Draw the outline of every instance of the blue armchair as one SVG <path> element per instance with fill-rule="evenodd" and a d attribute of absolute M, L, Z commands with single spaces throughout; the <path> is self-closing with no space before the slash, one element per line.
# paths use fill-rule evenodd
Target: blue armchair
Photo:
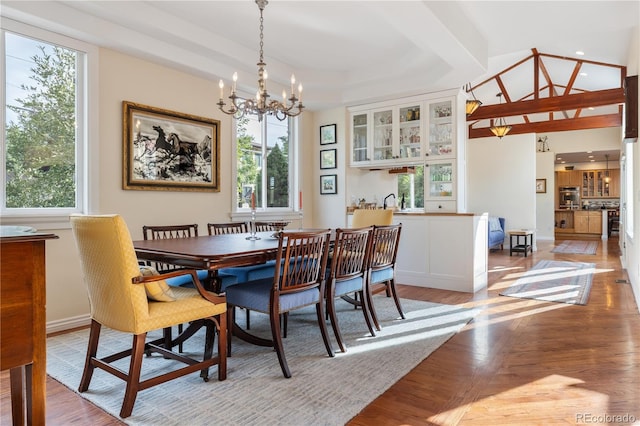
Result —
<path fill-rule="evenodd" d="M 489 249 L 496 249 L 499 247 L 502 251 L 505 237 L 505 219 L 501 217 L 496 217 L 490 216 L 488 226 L 488 245 Z"/>

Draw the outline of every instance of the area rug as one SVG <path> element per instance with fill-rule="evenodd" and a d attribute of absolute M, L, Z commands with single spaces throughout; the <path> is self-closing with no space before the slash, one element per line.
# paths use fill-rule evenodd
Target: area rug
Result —
<path fill-rule="evenodd" d="M 552 253 L 575 254 L 586 254 L 595 255 L 599 242 L 597 241 L 568 240 L 567 240 L 564 240 L 561 244 L 557 246 L 551 251 Z"/>
<path fill-rule="evenodd" d="M 595 269 L 595 263 L 542 260 L 499 295 L 514 297 L 581 305 L 586 305 L 589 295 Z"/>
<path fill-rule="evenodd" d="M 284 340 L 285 352 L 293 377 L 287 380 L 283 377 L 275 352 L 268 348 L 251 345 L 237 339 L 233 339 L 233 356 L 228 359 L 228 380 L 217 382 L 216 366 L 211 369 L 209 382 L 205 382 L 195 373 L 140 392 L 137 397 L 132 416 L 123 421 L 133 425 L 343 425 L 466 325 L 479 311 L 456 306 L 401 299 L 406 318 L 401 320 L 391 298 L 376 295 L 375 302 L 382 329 L 375 338 L 369 335 L 361 311 L 341 300 L 337 301 L 339 322 L 347 347 L 347 353 L 337 352 L 335 358 L 328 357 L 316 322 L 315 310 L 310 308 L 290 313 L 288 324 L 288 337 Z M 47 338 L 47 373 L 76 392 L 81 376 L 88 337 L 88 329 Z M 96 370 L 88 391 L 80 395 L 117 417 L 123 400 L 124 382 L 100 370 Z M 104 328 L 100 341 L 111 351 L 122 350 L 130 341 L 130 337 Z M 270 333 L 267 316 L 252 311 L 251 330 L 267 337 Z M 143 377 L 172 362 L 156 355 L 143 361 Z M 197 334 L 186 343 L 184 351 L 202 357 L 203 337 Z M 127 369 L 128 357 L 120 368 Z"/>

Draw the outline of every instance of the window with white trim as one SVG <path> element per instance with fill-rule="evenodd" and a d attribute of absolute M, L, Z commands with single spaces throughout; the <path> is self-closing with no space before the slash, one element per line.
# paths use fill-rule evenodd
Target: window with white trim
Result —
<path fill-rule="evenodd" d="M 294 203 L 294 185 L 296 174 L 294 118 L 281 121 L 271 115 L 265 115 L 261 121 L 255 116 L 246 116 L 235 120 L 236 130 L 236 179 L 237 185 L 235 199 L 235 211 L 248 211 L 254 206 L 257 211 L 292 211 Z"/>
<path fill-rule="evenodd" d="M 89 133 L 88 118 L 92 106 L 88 103 L 89 69 L 97 69 L 97 49 L 85 43 L 37 28 L 3 18 L 1 31 L 3 106 L 2 132 L 3 136 L 0 148 L 2 171 L 0 178 L 3 222 L 33 222 L 37 218 L 46 218 L 54 228 L 57 221 L 65 227 L 69 214 L 88 212 L 88 185 L 87 160 Z"/>

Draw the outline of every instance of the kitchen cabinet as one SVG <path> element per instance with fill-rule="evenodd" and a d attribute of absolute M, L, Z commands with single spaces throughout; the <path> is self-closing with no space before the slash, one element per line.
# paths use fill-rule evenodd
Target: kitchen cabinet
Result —
<path fill-rule="evenodd" d="M 423 129 L 421 116 L 422 102 L 416 102 L 405 105 L 392 105 L 387 107 L 355 112 L 351 113 L 352 133 L 352 142 L 351 167 L 380 167 L 418 164 L 422 161 Z"/>
<path fill-rule="evenodd" d="M 581 194 L 582 198 L 618 198 L 620 195 L 620 173 L 619 169 L 609 169 L 607 170 L 590 170 L 582 172 Z"/>
<path fill-rule="evenodd" d="M 574 233 L 593 234 L 602 234 L 602 215 L 601 211 L 580 210 L 574 212 Z"/>
<path fill-rule="evenodd" d="M 610 175 L 609 190 L 610 197 L 616 198 L 620 198 L 620 169 L 610 169 L 609 171 Z"/>
<path fill-rule="evenodd" d="M 465 115 L 466 95 L 459 89 L 352 107 L 349 108 L 351 127 L 351 167 L 375 169 L 390 169 L 399 167 L 424 165 L 425 211 L 440 212 L 456 212 L 461 213 L 466 211 L 465 182 L 466 146 L 466 122 Z"/>
<path fill-rule="evenodd" d="M 428 103 L 427 109 L 428 113 L 428 140 L 426 156 L 432 158 L 453 158 L 456 154 L 456 137 L 454 115 L 455 109 L 453 99 L 444 99 Z"/>
<path fill-rule="evenodd" d="M 365 112 L 351 115 L 352 142 L 352 151 L 351 159 L 352 165 L 359 164 L 367 164 L 370 162 L 369 147 L 369 134 L 368 129 L 369 115 Z"/>
<path fill-rule="evenodd" d="M 569 171 L 560 171 L 556 172 L 556 183 L 558 187 L 564 187 L 568 186 L 573 187 L 578 187 L 582 186 L 582 171 L 576 170 Z"/>
<path fill-rule="evenodd" d="M 460 128 L 460 123 L 464 123 L 465 105 L 466 100 L 453 96 L 446 98 L 435 99 L 426 103 L 425 109 L 428 113 L 427 121 L 428 131 L 428 142 L 426 146 L 424 184 L 425 192 L 424 196 L 426 212 L 466 212 L 465 198 L 465 187 L 463 183 L 465 179 L 466 147 L 465 129 Z"/>
<path fill-rule="evenodd" d="M 425 171 L 424 175 L 425 183 L 425 211 L 442 211 L 455 212 L 455 201 L 457 196 L 455 183 L 456 169 L 456 165 L 454 161 L 450 160 L 439 160 L 425 163 Z"/>

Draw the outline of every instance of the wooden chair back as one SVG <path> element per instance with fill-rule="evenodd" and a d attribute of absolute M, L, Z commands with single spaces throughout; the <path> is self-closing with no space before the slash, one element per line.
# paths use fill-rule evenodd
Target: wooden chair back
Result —
<path fill-rule="evenodd" d="M 284 229 L 290 222 L 288 221 L 255 221 L 256 228 L 256 232 L 278 232 Z"/>
<path fill-rule="evenodd" d="M 175 225 L 143 226 L 143 236 L 144 240 L 173 239 L 179 238 L 198 237 L 198 224 L 184 224 L 182 225 Z M 164 272 L 182 269 L 169 264 L 158 262 L 154 262 L 152 266 L 160 272 Z"/>
<path fill-rule="evenodd" d="M 279 248 L 275 264 L 283 267 L 275 269 L 274 286 L 275 293 L 288 293 L 302 291 L 316 287 L 320 287 L 321 294 L 324 294 L 324 276 L 328 260 L 328 255 L 330 236 L 331 231 L 327 229 L 318 231 L 279 232 Z"/>
<path fill-rule="evenodd" d="M 379 226 L 373 226 L 373 240 L 371 246 L 369 260 L 369 268 L 373 271 L 395 266 L 401 230 L 402 224 L 397 225 Z"/>
<path fill-rule="evenodd" d="M 209 235 L 220 235 L 229 234 L 248 233 L 248 227 L 246 222 L 229 222 L 227 223 L 207 223 L 208 231 Z"/>
<path fill-rule="evenodd" d="M 348 280 L 360 276 L 364 276 L 367 266 L 367 257 L 371 249 L 373 227 L 365 227 L 365 228 L 349 229 L 337 229 L 335 239 L 330 271 L 330 280 Z"/>

